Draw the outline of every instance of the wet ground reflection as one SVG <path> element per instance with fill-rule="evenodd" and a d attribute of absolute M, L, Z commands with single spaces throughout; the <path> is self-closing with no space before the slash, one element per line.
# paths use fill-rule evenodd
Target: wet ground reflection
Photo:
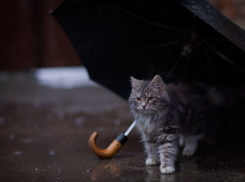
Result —
<path fill-rule="evenodd" d="M 99 137 L 96 142 L 100 148 L 106 148 L 121 132 L 125 132 L 132 122 L 132 118 L 126 102 L 100 87 L 82 87 L 70 89 L 56 89 L 41 85 L 27 74 L 19 74 L 17 75 L 11 75 L 11 79 L 6 76 L 4 79 L 0 79 L 0 175 L 0 181 L 14 181 L 18 182 L 39 181 L 73 181 L 126 182 L 124 181 L 147 182 L 155 181 L 166 182 L 181 182 L 232 181 L 245 181 L 245 146 L 241 145 L 236 145 L 231 147 L 225 146 L 208 146 L 201 143 L 195 156 L 191 157 L 185 157 L 179 156 L 176 163 L 176 173 L 169 175 L 162 175 L 159 170 L 159 166 L 145 166 L 145 155 L 139 137 L 135 129 L 129 134 L 129 140 L 113 159 L 106 160 L 102 160 L 92 154 L 88 146 L 88 139 L 94 131 L 99 132 Z"/>
<path fill-rule="evenodd" d="M 146 169 L 148 173 L 148 174 L 145 180 L 147 182 L 155 181 L 164 182 L 175 182 L 176 180 L 176 174 L 166 175 L 162 175 L 159 171 L 159 166 L 147 166 Z"/>

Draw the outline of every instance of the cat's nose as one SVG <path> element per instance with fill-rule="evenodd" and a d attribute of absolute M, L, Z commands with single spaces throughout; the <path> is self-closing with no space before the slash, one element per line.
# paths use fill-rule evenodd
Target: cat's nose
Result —
<path fill-rule="evenodd" d="M 142 105 L 143 109 L 145 109 L 146 105 Z"/>

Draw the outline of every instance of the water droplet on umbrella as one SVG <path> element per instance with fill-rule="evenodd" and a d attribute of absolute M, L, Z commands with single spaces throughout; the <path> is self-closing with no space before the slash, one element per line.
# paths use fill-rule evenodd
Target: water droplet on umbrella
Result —
<path fill-rule="evenodd" d="M 49 153 L 49 155 L 55 155 L 55 153 L 52 149 Z"/>
<path fill-rule="evenodd" d="M 80 116 L 81 117 L 77 117 L 75 118 L 75 122 L 77 125 L 81 125 L 84 121 L 84 117 Z"/>
<path fill-rule="evenodd" d="M 23 153 L 19 151 L 16 151 L 12 153 L 15 155 L 21 155 Z"/>

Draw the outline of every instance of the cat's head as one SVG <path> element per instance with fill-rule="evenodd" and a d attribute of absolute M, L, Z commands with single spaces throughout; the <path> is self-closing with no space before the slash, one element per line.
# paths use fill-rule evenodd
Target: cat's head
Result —
<path fill-rule="evenodd" d="M 136 113 L 136 112 L 147 113 L 158 113 L 163 111 L 164 107 L 169 103 L 169 99 L 168 95 L 166 91 L 166 86 L 159 75 L 157 75 L 150 81 L 145 81 L 136 79 L 132 77 L 131 78 L 131 83 L 132 89 L 131 94 L 129 99 L 129 103 L 132 111 Z"/>

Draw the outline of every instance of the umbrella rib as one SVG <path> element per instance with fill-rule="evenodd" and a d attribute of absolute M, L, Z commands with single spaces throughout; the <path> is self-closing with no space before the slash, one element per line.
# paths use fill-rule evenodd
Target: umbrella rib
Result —
<path fill-rule="evenodd" d="M 191 53 L 187 55 L 186 58 L 185 63 L 186 61 L 185 68 L 184 75 L 187 79 L 188 78 L 188 74 L 190 69 L 192 68 L 190 68 L 191 62 L 191 58 L 192 54 Z"/>
<path fill-rule="evenodd" d="M 219 56 L 225 61 L 230 64 L 234 67 L 241 71 L 245 73 L 245 69 L 244 69 L 240 67 L 235 64 L 233 64 L 235 63 L 226 56 L 222 53 L 215 50 L 214 52 Z"/>
<path fill-rule="evenodd" d="M 174 18 L 171 16 L 161 8 L 160 9 L 160 5 L 159 7 L 158 4 L 153 0 L 150 1 L 155 5 L 156 9 L 157 8 L 163 13 L 167 16 L 169 16 L 167 17 L 173 20 L 181 26 L 178 20 Z"/>
<path fill-rule="evenodd" d="M 181 54 L 179 58 L 170 71 L 166 77 L 165 77 L 164 81 L 165 83 L 172 74 L 175 69 L 183 57 L 183 54 Z"/>
<path fill-rule="evenodd" d="M 210 58 L 207 53 L 207 52 L 203 46 L 202 44 L 203 51 L 207 59 L 207 60 L 211 67 L 215 72 L 218 72 L 215 68 Z"/>
<path fill-rule="evenodd" d="M 203 43 L 208 42 L 206 41 L 210 40 L 210 38 L 208 38 L 203 40 L 201 39 L 202 40 L 192 45 L 191 49 L 193 49 L 200 44 Z"/>
<path fill-rule="evenodd" d="M 149 46 L 151 47 L 146 47 L 135 49 L 129 50 L 125 52 L 124 53 L 119 55 L 114 61 L 114 64 L 117 64 L 117 61 L 121 59 L 119 58 L 121 58 L 131 52 L 136 51 L 146 50 L 150 49 L 159 48 L 166 46 L 172 45 L 182 41 L 178 40 L 176 41 L 170 42 L 165 44 L 159 45 Z M 105 67 L 100 67 L 100 71 L 103 71 L 101 70 Z M 175 68 L 174 67 L 172 71 L 174 71 Z M 169 77 L 171 74 L 170 72 Z M 108 63 L 107 65 L 109 65 Z"/>
<path fill-rule="evenodd" d="M 134 51 L 147 50 L 152 49 L 159 48 L 168 46 L 173 45 L 180 42 L 180 40 L 176 40 L 178 41 L 174 41 L 164 44 L 156 45 L 145 47 L 134 49 L 130 51 Z"/>
<path fill-rule="evenodd" d="M 238 66 L 229 58 L 222 53 L 216 50 L 213 46 L 206 42 L 203 42 L 213 49 L 214 53 L 215 53 L 221 58 L 229 64 L 236 68 L 237 69 L 243 72 L 245 72 L 245 69 L 242 68 Z"/>
<path fill-rule="evenodd" d="M 143 47 L 135 49 L 130 50 L 129 52 L 134 51 L 146 50 L 160 48 L 173 45 L 177 43 L 181 43 L 183 41 L 181 38 L 180 40 L 176 40 L 171 42 L 169 42 L 165 44 L 153 45 L 154 46 Z"/>
<path fill-rule="evenodd" d="M 190 32 L 187 32 L 183 30 L 177 28 L 173 28 L 165 25 L 161 23 L 149 20 L 139 15 L 124 9 L 112 4 L 109 4 L 113 7 L 127 14 L 137 18 L 148 23 L 152 24 L 152 25 L 160 27 L 165 29 L 177 31 L 182 32 L 188 34 L 190 34 Z"/>

